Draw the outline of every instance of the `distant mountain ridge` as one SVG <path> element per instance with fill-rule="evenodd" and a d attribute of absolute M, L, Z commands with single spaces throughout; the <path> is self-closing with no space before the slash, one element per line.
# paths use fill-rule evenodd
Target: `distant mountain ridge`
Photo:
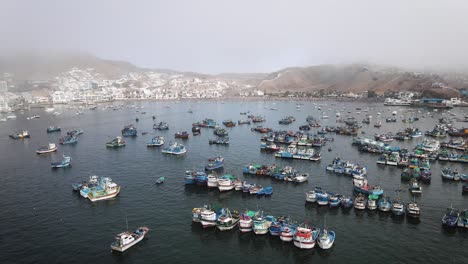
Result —
<path fill-rule="evenodd" d="M 269 73 L 226 73 L 214 75 L 190 72 L 183 72 L 165 69 L 144 69 L 127 62 L 101 59 L 95 56 L 87 54 L 67 54 L 54 56 L 46 55 L 41 56 L 35 55 L 28 55 L 0 57 L 0 72 L 9 72 L 14 74 L 16 80 L 50 80 L 61 73 L 74 67 L 83 68 L 94 68 L 96 73 L 111 79 L 115 79 L 129 72 L 139 72 L 149 70 L 170 74 L 182 74 L 186 77 L 206 79 L 215 79 L 238 82 L 253 90 L 260 90 L 268 94 L 276 94 L 288 92 L 293 93 L 299 92 L 334 91 L 345 93 L 353 92 L 374 91 L 379 94 L 389 91 L 401 91 L 406 90 L 424 92 L 447 97 L 452 96 L 458 96 L 459 92 L 455 89 L 440 89 L 439 85 L 443 87 L 468 88 L 468 79 L 465 75 L 461 76 L 445 75 L 407 71 L 399 68 L 378 65 L 358 64 L 332 65 L 321 65 L 306 67 L 292 67 Z"/>

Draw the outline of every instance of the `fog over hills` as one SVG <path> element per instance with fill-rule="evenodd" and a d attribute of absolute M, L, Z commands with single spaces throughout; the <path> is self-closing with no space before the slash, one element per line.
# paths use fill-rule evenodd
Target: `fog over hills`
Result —
<path fill-rule="evenodd" d="M 65 54 L 43 55 L 25 54 L 10 56 L 4 56 L 0 58 L 0 72 L 8 72 L 13 74 L 16 80 L 51 80 L 63 72 L 67 71 L 74 67 L 83 68 L 94 68 L 95 72 L 109 79 L 117 79 L 121 76 L 130 72 L 150 71 L 173 74 L 181 74 L 187 77 L 206 79 L 231 80 L 247 85 L 252 88 L 270 94 L 289 92 L 311 92 L 323 90 L 328 91 L 353 92 L 374 91 L 381 95 L 387 91 L 398 91 L 407 90 L 420 92 L 436 90 L 447 96 L 454 96 L 458 95 L 455 90 L 468 87 L 468 78 L 466 74 L 450 72 L 443 72 L 439 73 L 411 71 L 400 68 L 380 65 L 359 63 L 353 64 L 331 64 L 306 67 L 292 67 L 269 73 L 226 73 L 214 75 L 191 72 L 180 72 L 168 69 L 147 69 L 138 67 L 128 62 L 101 59 L 95 56 L 84 53 L 69 53 Z M 439 90 L 438 84 L 456 89 Z"/>

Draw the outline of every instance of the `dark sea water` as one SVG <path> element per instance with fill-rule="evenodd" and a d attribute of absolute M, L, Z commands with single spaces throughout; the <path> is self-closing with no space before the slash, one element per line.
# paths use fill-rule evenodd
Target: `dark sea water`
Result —
<path fill-rule="evenodd" d="M 211 129 L 202 129 L 202 134 L 183 141 L 189 151 L 183 156 L 163 155 L 158 148 L 147 148 L 145 142 L 156 134 L 164 136 L 167 144 L 177 131 L 190 131 L 192 123 L 209 117 L 221 122 L 226 119 L 238 120 L 247 118 L 238 113 L 246 111 L 267 117 L 263 125 L 278 129 L 297 130 L 309 114 L 319 119 L 323 111 L 331 118 L 321 120 L 322 125 L 335 125 L 335 112 L 340 109 L 343 116 L 355 115 L 360 122 L 368 109 L 374 120 L 378 120 L 377 112 L 381 112 L 382 121 L 396 109 L 402 117 L 401 107 L 384 107 L 380 104 L 329 102 L 305 102 L 298 111 L 294 102 L 202 102 L 143 102 L 135 104 L 145 109 L 127 108 L 115 111 L 109 109 L 85 110 L 83 115 L 76 115 L 74 110 L 56 107 L 62 114 L 56 117 L 37 108 L 23 114 L 17 113 L 18 119 L 0 123 L 0 198 L 1 203 L 0 224 L 0 263 L 291 263 L 468 263 L 468 230 L 447 230 L 441 227 L 441 219 L 447 207 L 468 208 L 468 196 L 461 196 L 462 183 L 442 182 L 439 172 L 443 166 L 452 166 L 467 174 L 467 167 L 461 164 L 434 162 L 432 166 L 433 176 L 431 185 L 423 185 L 423 194 L 416 199 L 423 211 L 419 222 L 406 218 L 396 219 L 389 214 L 375 212 L 335 209 L 304 204 L 304 193 L 319 185 L 330 191 L 352 195 L 352 178 L 325 172 L 325 166 L 336 156 L 368 166 L 368 183 L 381 185 L 386 195 L 395 196 L 394 189 L 404 189 L 400 195 L 406 202 L 411 199 L 406 183 L 400 183 L 400 168 L 376 165 L 377 155 L 361 153 L 351 145 L 352 137 L 333 134 L 334 140 L 322 152 L 322 161 L 281 160 L 259 150 L 260 134 L 249 131 L 252 126 L 244 125 L 228 128 L 231 144 L 227 146 L 208 145 L 208 138 L 214 138 Z M 200 225 L 191 222 L 191 209 L 215 202 L 236 210 L 261 209 L 272 215 L 287 215 L 299 222 L 305 221 L 322 229 L 325 224 L 338 235 L 331 250 L 301 250 L 268 235 L 241 234 L 236 230 L 221 232 L 214 229 L 203 230 Z M 269 198 L 257 198 L 234 191 L 225 193 L 192 186 L 184 187 L 184 170 L 201 168 L 209 157 L 223 155 L 226 161 L 224 172 L 264 185 L 272 185 L 275 193 Z M 72 191 L 71 184 L 88 178 L 91 175 L 108 176 L 122 186 L 121 194 L 113 200 L 91 203 Z M 310 174 L 309 181 L 302 184 L 277 182 L 265 177 L 242 175 L 242 166 L 251 163 L 289 165 Z M 151 228 L 148 238 L 123 254 L 111 254 L 109 246 L 116 234 L 126 229 L 125 215 L 127 215 L 130 229 L 145 225 Z M 46 127 L 58 124 L 64 131 L 79 128 L 84 130 L 77 145 L 60 145 L 57 153 L 41 156 L 34 154 L 37 148 L 50 142 L 58 143 L 60 133 L 46 134 Z M 364 124 L 362 129 L 369 137 L 378 132 L 395 132 L 411 125 L 424 131 L 432 129 L 438 118 L 448 115 L 441 111 L 412 124 L 383 122 L 381 130 Z M 122 127 L 129 124 L 137 124 L 140 136 L 126 139 L 127 145 L 120 149 L 107 149 L 105 143 L 120 133 Z M 72 168 L 53 170 L 49 162 L 59 159 L 63 152 L 73 158 Z M 21 129 L 30 130 L 31 139 L 13 140 L 8 138 L 8 134 Z M 152 115 L 156 115 L 156 121 L 167 121 L 171 130 L 159 132 L 152 129 Z M 278 125 L 278 120 L 289 115 L 295 116 L 297 121 L 288 126 Z M 412 147 L 424 138 L 403 142 L 392 142 L 393 146 Z M 161 176 L 167 177 L 166 182 L 158 187 L 152 183 Z M 460 117 L 465 109 L 458 108 L 451 110 Z M 39 114 L 41 119 L 25 120 L 35 114 Z M 427 109 L 416 109 L 423 111 L 416 116 L 427 115 Z M 355 114 L 357 106 L 362 108 L 361 113 Z M 464 123 L 456 123 L 456 127 L 462 127 Z M 150 132 L 142 137 L 142 131 Z"/>

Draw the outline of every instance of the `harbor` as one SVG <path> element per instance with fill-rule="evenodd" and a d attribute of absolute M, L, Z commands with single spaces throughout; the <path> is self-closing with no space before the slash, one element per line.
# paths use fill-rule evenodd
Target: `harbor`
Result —
<path fill-rule="evenodd" d="M 410 189 L 410 181 L 402 181 L 403 166 L 392 165 L 392 152 L 398 151 L 400 159 L 405 157 L 401 150 L 406 149 L 413 155 L 418 155 L 416 147 L 421 144 L 430 152 L 437 147 L 430 143 L 434 138 L 424 135 L 412 139 L 383 142 L 374 138 L 375 134 L 393 134 L 415 126 L 421 131 L 432 131 L 441 118 L 449 118 L 449 113 L 418 108 L 415 115 L 420 119 L 412 123 L 403 122 L 407 107 L 385 107 L 380 104 L 321 102 L 302 102 L 299 109 L 296 102 L 233 102 L 156 103 L 152 102 L 127 103 L 115 110 L 105 104 L 76 116 L 76 110 L 58 106 L 59 116 L 36 109 L 0 124 L 0 146 L 12 154 L 0 158 L 0 168 L 6 188 L 3 195 L 15 195 L 16 199 L 5 199 L 5 208 L 16 213 L 2 215 L 1 237 L 24 230 L 24 237 L 12 237 L 13 242 L 30 241 L 30 255 L 44 262 L 48 255 L 62 260 L 78 252 L 88 253 L 77 259 L 70 259 L 70 263 L 101 261 L 105 263 L 156 259 L 166 262 L 183 262 L 189 256 L 193 262 L 209 261 L 217 263 L 220 254 L 249 264 L 259 253 L 266 262 L 338 262 L 346 258 L 358 259 L 365 254 L 366 260 L 378 262 L 381 251 L 403 263 L 414 254 L 424 255 L 427 249 L 438 254 L 427 262 L 436 263 L 443 258 L 456 263 L 464 263 L 465 227 L 451 228 L 442 225 L 442 219 L 451 205 L 461 213 L 468 207 L 468 196 L 462 193 L 463 180 L 444 180 L 441 173 L 447 166 L 461 174 L 468 172 L 465 162 L 430 159 L 431 184 L 420 183 L 421 193 L 415 196 Z M 265 216 L 287 216 L 299 225 L 303 223 L 321 230 L 326 226 L 337 237 L 330 249 L 323 249 L 316 243 L 313 249 L 303 249 L 274 235 L 257 235 L 253 232 L 243 232 L 227 223 L 220 224 L 225 231 L 215 228 L 206 228 L 191 219 L 193 209 L 215 203 L 238 213 L 265 211 Z M 268 134 L 251 131 L 258 124 L 276 131 L 298 132 L 309 116 L 315 116 L 314 126 L 310 126 L 311 142 L 306 142 L 297 137 L 297 147 L 311 149 L 320 153 L 320 160 L 316 162 L 274 157 L 277 151 L 261 151 L 260 146 Z M 201 171 L 219 176 L 230 174 L 242 181 L 273 188 L 273 194 L 261 197 L 234 190 L 226 191 L 195 184 L 186 186 L 184 180 L 187 170 Z M 385 209 L 388 205 L 374 201 L 366 204 L 364 209 L 347 208 L 342 198 L 340 206 L 335 206 L 339 197 L 350 198 L 354 204 L 359 195 L 354 194 L 356 189 L 365 190 L 364 180 L 373 186 L 379 186 L 383 191 L 382 197 L 389 197 L 391 204 L 400 201 L 405 211 L 404 215 L 397 215 L 398 203 L 394 213 Z M 118 188 L 118 195 L 110 189 L 111 197 L 97 191 L 92 200 L 72 191 L 72 184 L 88 180 L 91 175 L 112 179 L 110 188 Z M 360 126 L 356 136 L 336 133 L 331 128 L 346 125 L 337 121 L 336 113 L 340 113 L 341 120 L 353 116 Z M 108 252 L 116 233 L 120 239 L 130 235 L 140 242 L 125 250 L 125 255 Z M 275 174 L 273 165 L 283 170 L 287 167 L 294 168 L 300 174 L 307 174 L 307 179 L 299 183 L 285 180 L 280 174 Z M 306 194 L 319 186 L 331 194 L 326 205 L 306 201 Z M 462 145 L 458 137 L 440 138 L 439 150 L 445 147 L 463 156 Z M 216 124 L 229 134 L 229 145 L 210 144 Z M 261 123 L 225 126 L 222 121 L 248 119 L 239 112 L 252 112 Z M 201 133 L 188 139 L 174 138 L 177 132 L 190 131 L 194 123 L 201 126 Z M 19 252 L 6 245 L 6 254 L 19 262 L 27 261 Z M 38 156 L 35 151 L 49 143 L 55 143 L 57 150 Z M 330 139 L 321 147 L 306 146 L 321 135 Z M 112 148 L 105 145 L 122 136 L 126 147 Z M 142 240 L 132 232 L 146 226 L 151 230 Z M 369 139 L 366 148 L 352 144 L 357 137 Z M 26 130 L 28 138 L 12 139 L 8 135 Z M 373 115 L 370 124 L 362 123 L 367 112 L 355 108 L 368 109 Z M 60 144 L 60 138 L 80 138 L 73 144 Z M 279 120 L 292 116 L 297 120 L 289 124 L 280 124 Z M 32 123 L 27 117 L 39 115 L 41 123 Z M 416 201 L 420 213 L 419 217 L 409 217 L 417 211 L 411 201 Z M 60 127 L 61 131 L 47 134 L 47 127 Z M 284 143 L 273 143 L 287 150 L 292 142 Z M 388 154 L 384 165 L 377 162 L 383 154 Z M 188 252 L 174 253 L 174 244 Z M 385 123 L 386 117 L 395 117 L 397 122 Z M 453 121 L 453 127 L 462 128 L 464 123 Z M 47 238 L 48 230 L 54 230 L 53 239 Z M 268 169 L 268 175 L 256 174 L 263 169 Z M 451 109 L 459 115 L 463 115 L 462 109 Z M 165 176 L 163 185 L 154 183 Z M 80 134 L 66 132 L 80 129 Z M 19 193 L 15 187 L 21 185 L 23 190 Z M 412 248 L 414 253 L 405 253 L 407 248 Z M 381 119 L 382 126 L 373 127 Z M 69 245 L 58 252 L 62 244 Z M 157 129 L 162 121 L 164 129 Z M 125 234 L 127 216 L 129 225 Z M 367 193 L 365 199 L 372 200 Z"/>

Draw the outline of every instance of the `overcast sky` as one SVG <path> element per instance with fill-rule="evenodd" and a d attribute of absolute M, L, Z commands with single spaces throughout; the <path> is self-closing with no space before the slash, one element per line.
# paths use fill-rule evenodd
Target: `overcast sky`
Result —
<path fill-rule="evenodd" d="M 126 60 L 143 67 L 164 68 L 212 73 L 227 72 L 267 72 L 290 66 L 299 66 L 329 63 L 369 62 L 411 67 L 466 67 L 468 63 L 468 1 L 444 0 L 344 0 L 340 1 L 328 0 L 233 0 L 229 1 L 217 0 L 149 0 L 145 1 L 95 0 L 39 0 L 0 0 L 0 53 L 10 53 L 20 51 L 85 51 L 106 59 Z"/>

